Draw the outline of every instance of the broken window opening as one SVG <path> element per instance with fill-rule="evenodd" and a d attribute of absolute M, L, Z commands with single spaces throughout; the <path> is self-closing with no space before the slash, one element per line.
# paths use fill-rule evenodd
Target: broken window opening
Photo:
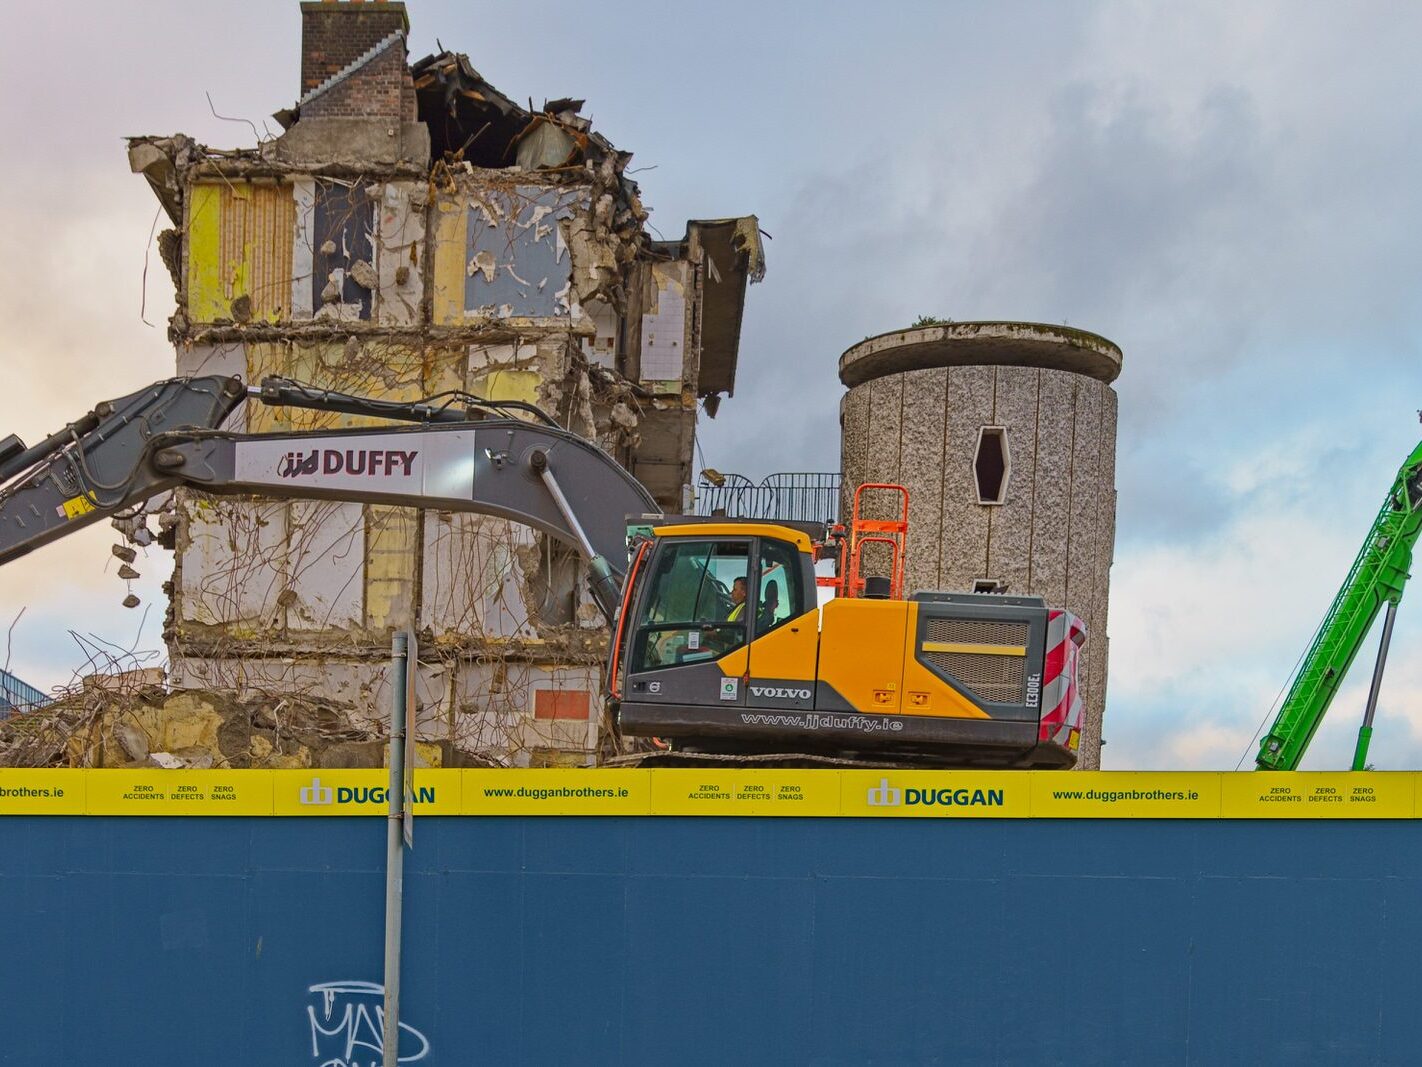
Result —
<path fill-rule="evenodd" d="M 1002 505 L 1005 501 L 1007 485 L 1010 473 L 1010 460 L 1005 427 L 986 426 L 981 428 L 974 459 L 974 472 L 979 504 L 985 505 Z"/>
<path fill-rule="evenodd" d="M 1006 582 L 994 579 L 983 578 L 973 580 L 972 592 L 976 594 L 999 594 L 1007 592 L 1008 586 Z"/>

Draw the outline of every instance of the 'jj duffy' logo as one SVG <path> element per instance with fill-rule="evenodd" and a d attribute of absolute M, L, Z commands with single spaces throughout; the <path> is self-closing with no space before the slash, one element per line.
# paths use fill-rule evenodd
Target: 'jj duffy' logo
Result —
<path fill-rule="evenodd" d="M 314 449 L 308 453 L 300 451 L 287 452 L 278 462 L 277 475 L 284 478 L 294 478 L 319 473 L 329 475 L 410 476 L 414 461 L 419 455 L 418 450 L 406 451 L 394 449 Z"/>

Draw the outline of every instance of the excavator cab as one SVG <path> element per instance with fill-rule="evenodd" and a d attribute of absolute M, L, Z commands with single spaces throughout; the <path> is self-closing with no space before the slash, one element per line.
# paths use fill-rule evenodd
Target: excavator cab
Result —
<path fill-rule="evenodd" d="M 615 694 L 626 705 L 647 705 L 647 713 L 656 720 L 681 708 L 746 708 L 753 656 L 765 659 L 765 668 L 754 671 L 758 681 L 769 667 L 786 676 L 777 681 L 804 689 L 803 706 L 811 706 L 817 653 L 818 619 L 810 536 L 785 526 L 760 523 L 716 522 L 655 526 L 651 537 L 635 548 L 618 618 L 610 679 Z M 764 640 L 783 628 L 790 638 L 773 644 L 793 646 L 787 657 Z"/>
<path fill-rule="evenodd" d="M 932 593 L 886 599 L 841 595 L 818 607 L 813 543 L 808 533 L 781 523 L 679 520 L 646 528 L 634 547 L 614 632 L 608 678 L 620 728 L 625 735 L 662 737 L 684 752 L 736 756 L 773 752 L 934 765 L 1064 767 L 1075 763 L 1083 708 L 1076 687 L 1077 654 L 1086 634 L 1078 619 L 1033 597 Z"/>

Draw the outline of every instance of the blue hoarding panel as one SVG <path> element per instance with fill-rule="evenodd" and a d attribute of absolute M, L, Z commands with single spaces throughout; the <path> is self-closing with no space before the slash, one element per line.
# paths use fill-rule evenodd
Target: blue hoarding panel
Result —
<path fill-rule="evenodd" d="M 1422 825 L 1411 822 L 920 821 L 426 817 L 407 861 L 402 1063 L 742 1063 L 1408 1063 L 1416 1061 L 1417 947 L 1422 941 Z M 0 1001 L 7 1015 L 0 1064 L 268 1064 L 361 1067 L 380 1063 L 384 819 L 0 818 Z"/>

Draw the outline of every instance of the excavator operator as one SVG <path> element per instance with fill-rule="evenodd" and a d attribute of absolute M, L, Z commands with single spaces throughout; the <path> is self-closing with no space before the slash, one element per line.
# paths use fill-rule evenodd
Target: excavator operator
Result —
<path fill-rule="evenodd" d="M 779 603 L 779 582 L 773 579 L 767 583 L 763 596 L 763 601 L 760 611 L 757 616 L 757 632 L 763 634 L 774 628 L 782 620 L 777 618 L 780 612 Z"/>
<path fill-rule="evenodd" d="M 740 620 L 744 612 L 747 596 L 748 585 L 746 577 L 736 577 L 733 582 L 731 592 L 732 606 L 726 618 L 727 622 L 735 622 Z"/>

